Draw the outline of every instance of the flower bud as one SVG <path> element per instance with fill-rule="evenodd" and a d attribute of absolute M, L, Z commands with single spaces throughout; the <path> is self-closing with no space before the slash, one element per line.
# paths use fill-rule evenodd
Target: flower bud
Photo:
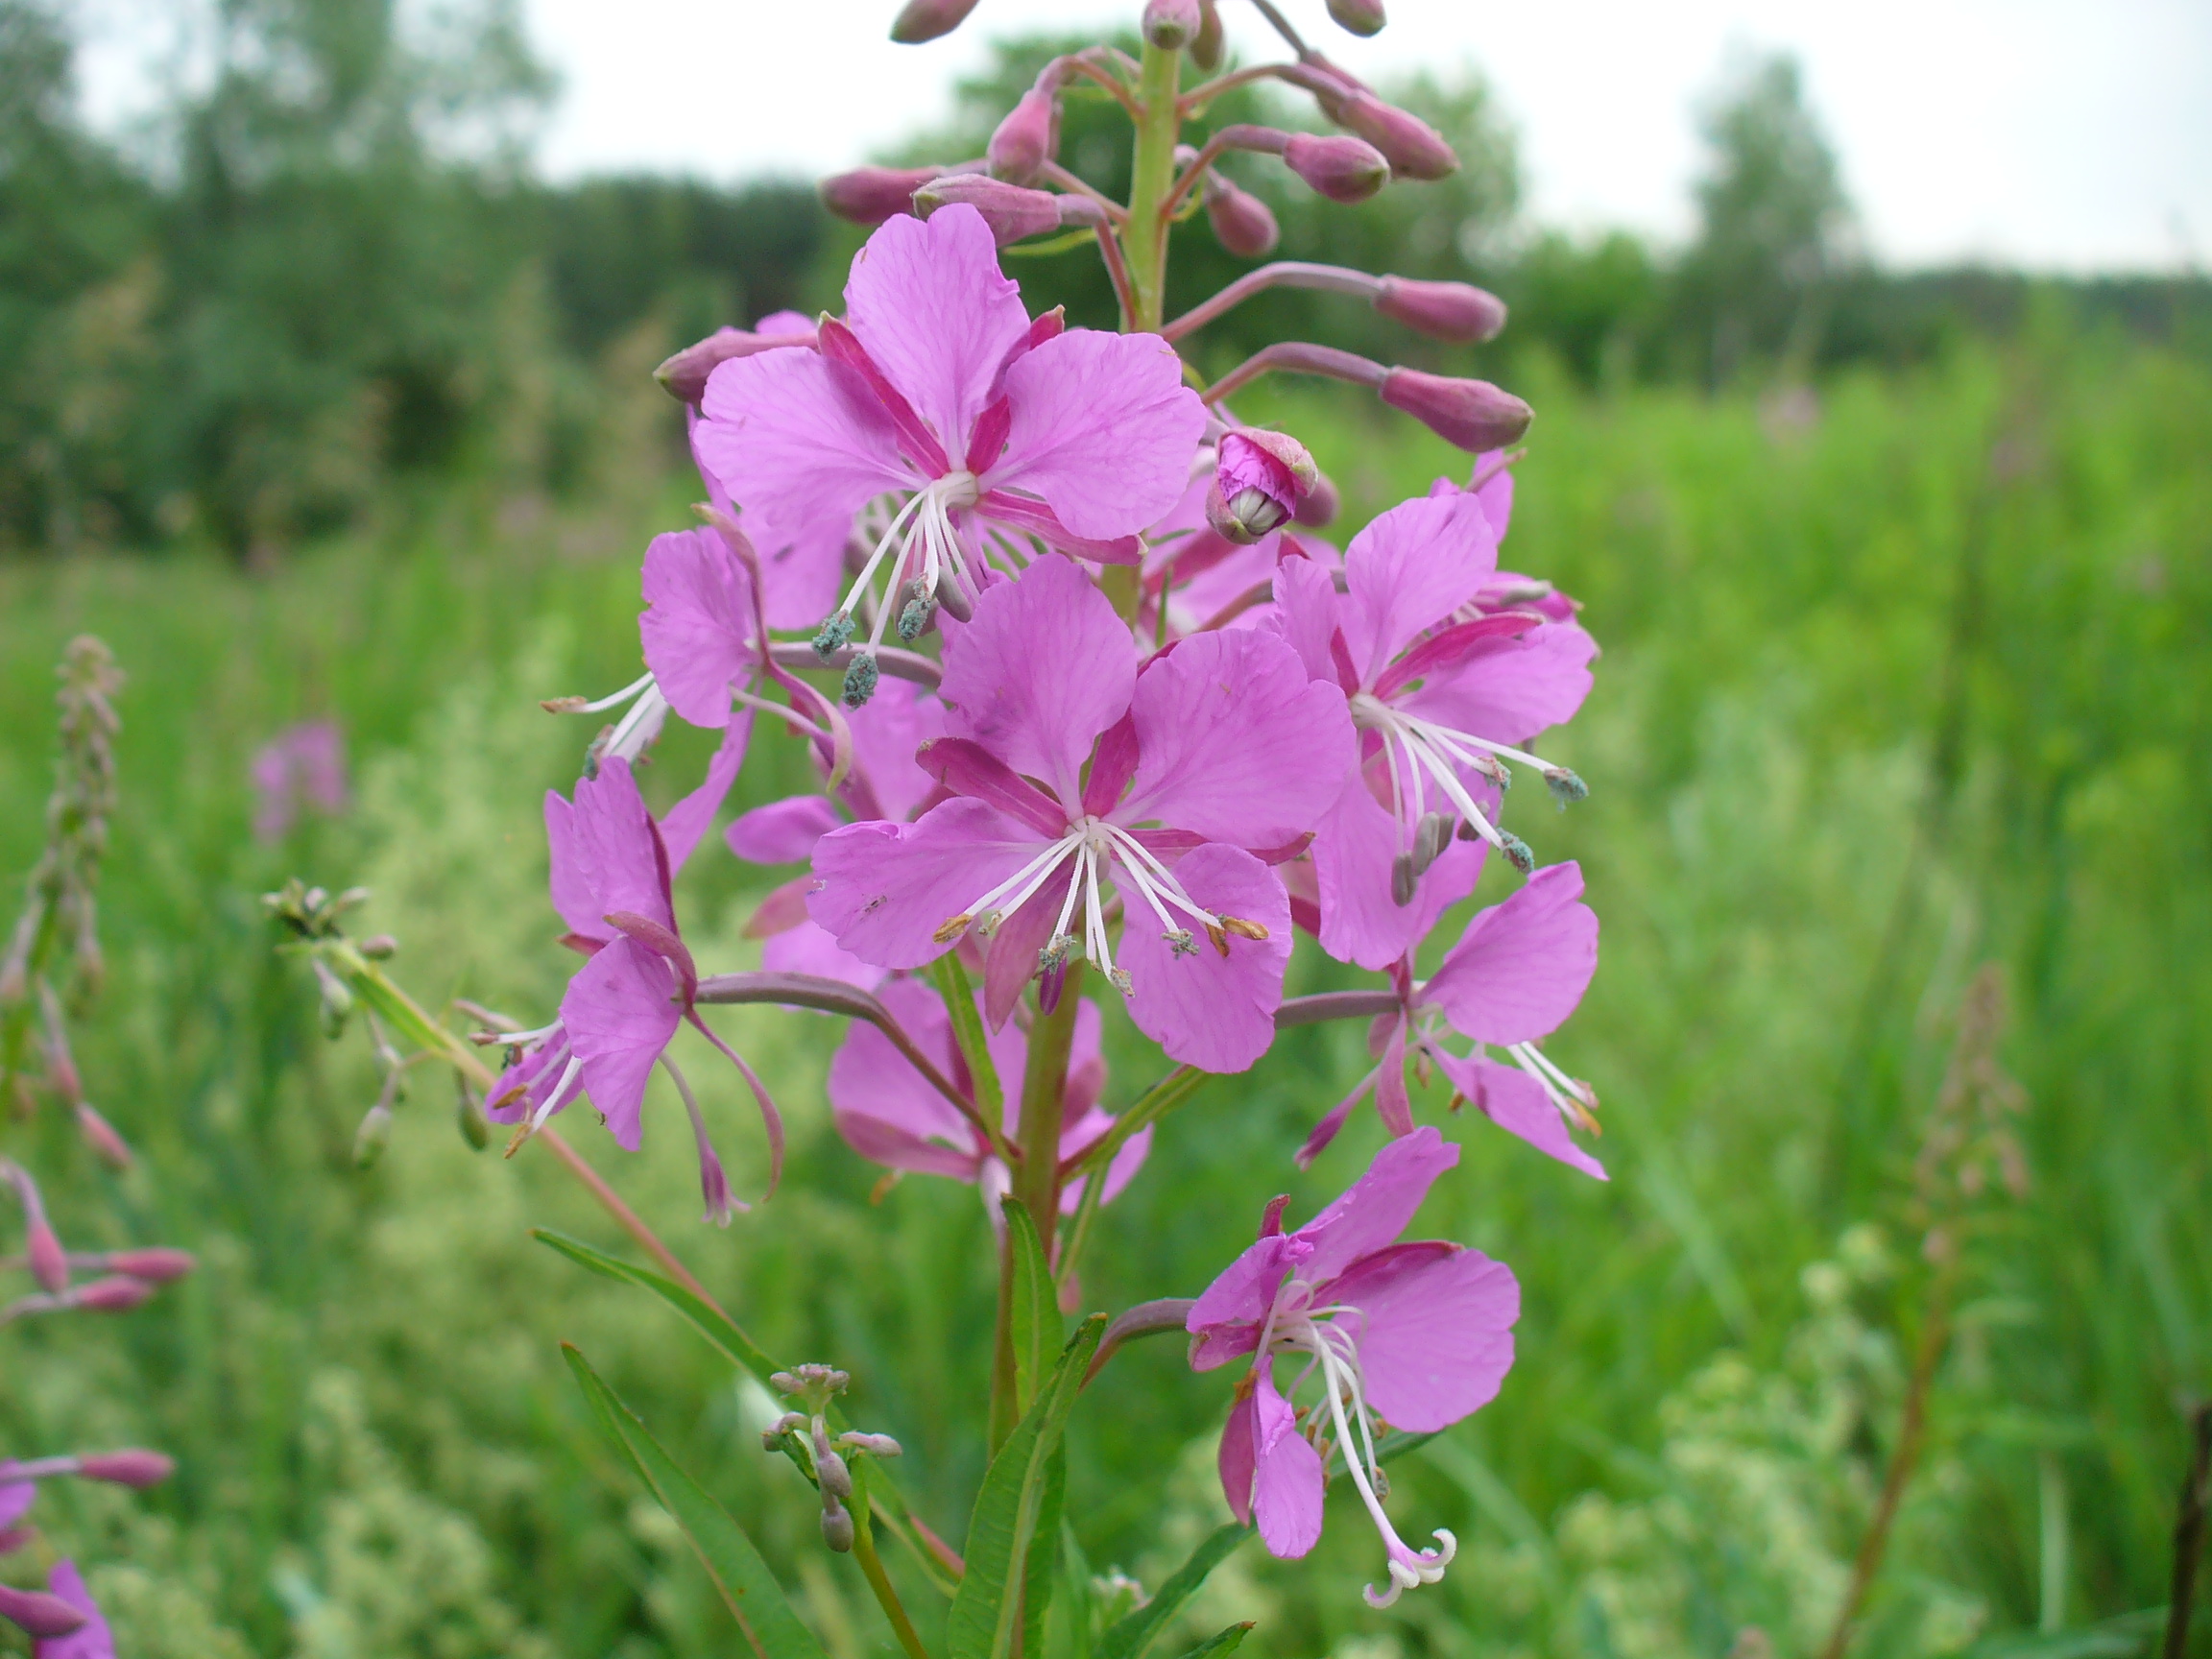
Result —
<path fill-rule="evenodd" d="M 363 956 L 373 960 L 386 960 L 396 956 L 399 944 L 394 935 L 384 933 L 370 936 L 360 941 L 357 948 Z"/>
<path fill-rule="evenodd" d="M 924 219 L 947 204 L 963 204 L 974 207 L 981 214 L 999 247 L 1061 228 L 1061 199 L 1054 194 L 1017 185 L 979 173 L 937 178 L 914 192 L 913 204 Z"/>
<path fill-rule="evenodd" d="M 108 1312 L 121 1312 L 136 1308 L 151 1297 L 154 1287 L 146 1282 L 127 1276 L 116 1275 L 93 1281 L 72 1292 L 73 1305 L 84 1310 Z"/>
<path fill-rule="evenodd" d="M 70 1273 L 66 1254 L 54 1232 L 41 1215 L 34 1215 L 27 1229 L 27 1250 L 28 1263 L 35 1281 L 47 1292 L 59 1292 L 68 1287 Z"/>
<path fill-rule="evenodd" d="M 58 1596 L 38 1591 L 30 1591 L 0 1585 L 0 1618 L 10 1621 L 39 1641 L 57 1640 L 80 1629 L 88 1622 L 88 1616 Z"/>
<path fill-rule="evenodd" d="M 1321 98 L 1324 110 L 1333 121 L 1364 138 L 1385 156 L 1394 176 L 1424 180 L 1441 180 L 1458 169 L 1458 157 L 1439 132 L 1409 111 L 1385 104 L 1361 88 L 1341 96 Z"/>
<path fill-rule="evenodd" d="M 1217 0 L 1199 0 L 1200 22 L 1198 31 L 1189 47 L 1189 55 L 1199 69 L 1211 73 L 1218 69 L 1222 61 L 1224 37 L 1218 12 Z"/>
<path fill-rule="evenodd" d="M 871 165 L 830 177 L 822 181 L 818 191 L 825 205 L 833 215 L 865 226 L 877 226 L 892 217 L 912 212 L 911 195 L 942 171 L 935 167 L 897 169 Z"/>
<path fill-rule="evenodd" d="M 1390 179 L 1391 167 L 1382 152 L 1362 139 L 1348 136 L 1295 133 L 1287 139 L 1281 154 L 1286 164 L 1308 185 L 1329 200 L 1347 204 L 1360 202 L 1376 194 Z"/>
<path fill-rule="evenodd" d="M 393 1115 L 390 1107 L 380 1099 L 365 1115 L 357 1128 L 353 1148 L 353 1159 L 356 1167 L 363 1170 L 371 1168 L 380 1160 L 390 1142 Z"/>
<path fill-rule="evenodd" d="M 1197 38 L 1202 26 L 1198 0 L 1148 0 L 1142 13 L 1141 29 L 1146 43 L 1163 50 L 1179 50 Z"/>
<path fill-rule="evenodd" d="M 1373 302 L 1375 310 L 1431 337 L 1460 344 L 1479 343 L 1494 338 L 1503 327 L 1508 314 L 1503 301 L 1483 290 L 1462 282 L 1419 280 L 1384 275 Z"/>
<path fill-rule="evenodd" d="M 144 1449 L 127 1449 L 109 1453 L 81 1455 L 78 1458 L 78 1474 L 84 1478 L 143 1489 L 167 1480 L 175 1471 L 175 1460 L 160 1453 Z"/>
<path fill-rule="evenodd" d="M 1054 90 L 1040 86 L 1026 92 L 993 132 L 986 150 L 986 161 L 991 176 L 1019 184 L 1028 184 L 1046 162 L 1056 156 L 1060 116 L 1059 100 Z"/>
<path fill-rule="evenodd" d="M 853 1549 L 855 1535 L 854 1523 L 850 1513 L 838 1500 L 825 1497 L 822 1514 L 822 1529 L 825 1542 L 831 1551 L 848 1554 Z"/>
<path fill-rule="evenodd" d="M 817 1444 L 815 1457 L 816 1473 L 821 1491 L 829 1497 L 841 1501 L 852 1497 L 853 1483 L 849 1469 L 837 1452 L 823 1444 Z"/>
<path fill-rule="evenodd" d="M 1219 445 L 1216 477 L 1205 506 L 1209 522 L 1224 539 L 1238 544 L 1252 544 L 1291 519 L 1298 500 L 1312 488 L 1319 475 L 1310 456 L 1297 441 L 1281 433 L 1247 428 L 1226 434 Z"/>
<path fill-rule="evenodd" d="M 1328 0 L 1327 9 L 1332 19 L 1349 33 L 1364 37 L 1373 36 L 1382 31 L 1386 21 L 1382 0 Z"/>
<path fill-rule="evenodd" d="M 1401 367 L 1390 369 L 1378 390 L 1383 403 L 1411 415 L 1455 445 L 1472 453 L 1500 447 L 1518 442 L 1534 418 L 1527 403 L 1486 381 L 1447 377 Z"/>
<path fill-rule="evenodd" d="M 1221 248 L 1238 258 L 1263 258 L 1277 247 L 1281 235 L 1276 219 L 1264 203 L 1225 180 L 1216 172 L 1210 173 L 1205 201 L 1207 218 Z"/>
<path fill-rule="evenodd" d="M 1294 515 L 1297 523 L 1310 528 L 1322 528 L 1334 522 L 1341 508 L 1341 495 L 1334 482 L 1325 474 L 1317 471 L 1313 487 L 1299 502 Z"/>
<path fill-rule="evenodd" d="M 456 1127 L 464 1140 L 473 1150 L 483 1150 L 488 1144 L 490 1137 L 489 1121 L 476 1093 L 457 1076 Z"/>
<path fill-rule="evenodd" d="M 168 1283 L 182 1278 L 196 1269 L 197 1260 L 191 1253 L 180 1249 L 152 1247 L 108 1253 L 103 1263 L 107 1268 L 151 1284 Z"/>
<path fill-rule="evenodd" d="M 910 45 L 923 43 L 943 36 L 959 27 L 975 6 L 977 0 L 908 0 L 892 26 L 889 37 L 896 43 Z"/>
<path fill-rule="evenodd" d="M 680 402 L 698 404 L 713 369 L 722 362 L 785 347 L 811 347 L 814 343 L 814 329 L 784 314 L 767 320 L 757 332 L 726 327 L 665 359 L 653 373 L 658 383 Z M 880 217 L 886 218 L 905 209 L 904 198 Z M 826 194 L 833 180 L 823 186 Z"/>
<path fill-rule="evenodd" d="M 897 1457 L 902 1455 L 902 1447 L 894 1437 L 886 1434 L 849 1431 L 838 1435 L 838 1444 L 842 1447 L 880 1457 Z"/>
<path fill-rule="evenodd" d="M 92 1151 L 111 1167 L 119 1170 L 129 1168 L 134 1161 L 131 1147 L 97 1110 L 88 1103 L 81 1100 L 76 1104 L 75 1113 L 82 1136 Z"/>

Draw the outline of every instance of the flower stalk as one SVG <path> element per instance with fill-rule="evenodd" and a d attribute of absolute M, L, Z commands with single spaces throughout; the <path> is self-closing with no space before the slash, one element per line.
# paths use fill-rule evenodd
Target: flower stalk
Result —
<path fill-rule="evenodd" d="M 1175 152 L 1181 126 L 1178 94 L 1181 50 L 1146 44 L 1142 54 L 1139 101 L 1142 112 L 1136 124 L 1132 184 L 1125 246 L 1130 286 L 1135 303 L 1131 331 L 1157 331 L 1163 323 L 1168 229 L 1163 213 L 1175 184 Z"/>

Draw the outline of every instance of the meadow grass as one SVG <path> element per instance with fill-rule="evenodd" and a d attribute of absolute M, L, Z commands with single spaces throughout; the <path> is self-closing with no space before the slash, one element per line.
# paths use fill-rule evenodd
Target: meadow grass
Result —
<path fill-rule="evenodd" d="M 1574 592 L 1605 650 L 1588 709 L 1551 747 L 1594 790 L 1570 812 L 1516 796 L 1509 820 L 1546 861 L 1578 857 L 1604 927 L 1599 980 L 1551 1050 L 1604 1097 L 1603 1186 L 1546 1161 L 1427 1090 L 1416 1110 L 1466 1147 L 1422 1225 L 1508 1260 L 1525 1286 L 1517 1368 L 1495 1405 L 1394 1470 L 1405 1525 L 1455 1528 L 1464 1553 L 1443 1584 L 1375 1615 L 1357 1600 L 1380 1555 L 1349 1502 L 1308 1562 L 1238 1556 L 1193 1613 L 1192 1630 L 1256 1616 L 1255 1654 L 1716 1656 L 1757 1623 L 1786 1655 L 1816 1647 L 1879 1478 L 1926 1280 L 1909 1176 L 1966 982 L 1998 963 L 2012 1009 L 2000 1058 L 2027 1092 L 2028 1197 L 1988 1203 L 1934 1404 L 1932 1437 L 1862 1652 L 2115 1651 L 2164 1592 L 2182 1401 L 2212 1388 L 2212 1248 L 2204 1223 L 2212 1106 L 2212 377 L 2200 366 L 2099 342 L 2030 343 L 1908 377 L 1839 379 L 1812 404 L 1646 389 L 1596 399 L 1539 374 L 1506 562 Z M 96 1173 L 54 1118 L 5 1131 L 57 1179 L 60 1221 L 86 1244 L 158 1239 L 201 1250 L 204 1272 L 126 1321 L 0 1333 L 0 1444 L 26 1452 L 140 1440 L 178 1454 L 180 1478 L 145 1499 L 60 1489 L 42 1507 L 55 1538 L 92 1561 L 135 1655 L 686 1655 L 732 1651 L 733 1636 L 677 1538 L 594 1435 L 555 1348 L 573 1339 L 755 1532 L 836 1659 L 889 1649 L 850 1562 L 821 1553 L 795 1476 L 757 1452 L 761 1403 L 665 1315 L 528 1240 L 533 1224 L 621 1243 L 546 1158 L 468 1151 L 445 1085 L 423 1077 L 376 1169 L 351 1167 L 352 1128 L 375 1091 L 363 1044 L 324 1042 L 302 974 L 276 958 L 254 895 L 292 874 L 377 891 L 363 926 L 397 933 L 406 983 L 541 1016 L 568 970 L 543 900 L 538 797 L 572 779 L 587 730 L 539 713 L 537 697 L 608 688 L 636 673 L 636 563 L 648 528 L 680 522 L 676 486 L 659 502 L 533 523 L 459 501 L 256 577 L 189 555 L 0 569 L 0 872 L 30 866 L 49 773 L 51 665 L 70 634 L 100 632 L 132 675 L 104 916 L 112 977 L 78 1042 L 92 1094 L 145 1155 L 128 1177 Z M 974 1487 L 993 1294 L 985 1217 L 971 1191 L 917 1176 L 885 1193 L 830 1130 L 819 1085 L 839 1027 L 822 1017 L 730 1011 L 724 1030 L 758 1062 L 794 1120 L 785 1189 L 724 1234 L 702 1228 L 681 1119 L 656 1096 L 644 1153 L 624 1157 L 586 1119 L 569 1131 L 773 1353 L 848 1366 L 856 1419 L 905 1442 L 901 1480 L 939 1530 L 957 1538 Z M 1250 1075 L 1214 1082 L 1164 1128 L 1146 1173 L 1103 1217 L 1084 1297 L 1099 1308 L 1203 1286 L 1280 1190 L 1306 1214 L 1363 1166 L 1381 1132 L 1368 1114 L 1306 1175 L 1287 1154 L 1366 1062 L 1351 1026 L 1295 1031 Z M 1075 1418 L 1071 1511 L 1084 1554 L 1155 1583 L 1220 1512 L 1210 1459 L 1228 1387 L 1163 1341 L 1129 1349 Z M 1344 529 L 1465 461 L 1408 423 L 1294 391 L 1252 406 L 1304 435 L 1348 496 Z M 250 835 L 249 755 L 287 721 L 336 717 L 355 757 L 354 806 L 266 847 Z M 685 878 L 694 946 L 713 967 L 751 961 L 739 925 L 769 879 L 709 847 Z M 740 1093 L 700 1062 L 739 1191 L 764 1175 Z M 746 804 L 805 786 L 797 745 L 763 731 L 739 788 Z M 1150 1083 L 1142 1047 L 1110 1009 L 1114 1102 Z M 673 735 L 648 786 L 666 799 L 705 755 L 697 733 Z M 1294 990 L 1354 982 L 1302 950 Z"/>

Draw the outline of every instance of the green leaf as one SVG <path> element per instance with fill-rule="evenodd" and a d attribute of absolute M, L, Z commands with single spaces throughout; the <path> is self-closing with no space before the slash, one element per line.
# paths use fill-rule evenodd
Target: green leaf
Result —
<path fill-rule="evenodd" d="M 826 1659 L 821 1646 L 793 1612 L 768 1568 L 746 1534 L 710 1495 L 676 1464 L 573 1346 L 563 1343 L 564 1356 L 609 1435 L 682 1529 L 759 1659 Z"/>
<path fill-rule="evenodd" d="M 1009 1307 L 1010 1332 L 1016 1368 L 1016 1415 L 1029 1411 L 1054 1353 L 1064 1340 L 1054 1281 L 1039 1233 L 1024 1204 L 1009 1195 L 1001 1200 L 1011 1256 L 1012 1290 Z"/>
<path fill-rule="evenodd" d="M 1165 1582 L 1151 1599 L 1106 1631 L 1098 1644 L 1095 1659 L 1138 1659 L 1197 1592 L 1211 1572 L 1255 1530 L 1251 1526 L 1233 1522 L 1222 1525 L 1201 1542 L 1182 1567 Z M 1227 1646 L 1233 1647 L 1248 1625 L 1238 1628 L 1239 1632 Z M 1211 1641 L 1220 1643 L 1231 1634 L 1225 1631 Z"/>
<path fill-rule="evenodd" d="M 1066 1594 L 1063 1605 L 1070 1633 L 1070 1659 L 1091 1659 L 1093 1649 L 1094 1607 L 1090 1565 L 1071 1524 L 1063 1517 L 1061 1527 L 1061 1572 Z"/>
<path fill-rule="evenodd" d="M 1255 1622 L 1245 1622 L 1227 1627 L 1188 1651 L 1181 1659 L 1223 1659 L 1238 1648 L 1246 1635 L 1255 1627 Z"/>
<path fill-rule="evenodd" d="M 1019 1633 L 1041 1631 L 1049 1588 L 1051 1558 L 1057 1548 L 1065 1465 L 1059 1455 L 1064 1430 L 1080 1389 L 1081 1379 L 1107 1322 L 1102 1314 L 1086 1319 L 1062 1352 L 1047 1382 L 989 1467 L 977 1496 L 965 1547 L 966 1570 L 952 1602 L 947 1626 L 950 1659 L 1009 1659 Z M 1020 1588 L 1013 1586 L 1018 1563 L 1022 1576 Z"/>
<path fill-rule="evenodd" d="M 932 976 L 947 1007 L 953 1033 L 970 1073 L 974 1102 L 980 1117 L 997 1132 L 1004 1121 L 1004 1103 L 999 1078 L 990 1053 L 971 983 L 956 951 L 949 951 L 932 964 Z"/>

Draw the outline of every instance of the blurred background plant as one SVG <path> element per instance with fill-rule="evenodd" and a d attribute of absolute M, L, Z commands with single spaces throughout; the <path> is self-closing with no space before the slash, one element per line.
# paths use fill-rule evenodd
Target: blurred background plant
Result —
<path fill-rule="evenodd" d="M 1897 1435 L 1927 1293 L 1911 1166 L 1978 964 L 2002 965 L 2013 1017 L 1994 1054 L 2034 1105 L 2014 1126 L 2032 1188 L 1993 1207 L 1927 1394 L 1927 1447 L 1865 1611 L 1862 1653 L 2121 1654 L 2153 1641 L 2186 1438 L 2176 1403 L 2212 1393 L 2212 1254 L 2204 1232 L 2212 991 L 2212 302 L 2201 280 L 1887 274 L 1854 253 L 1833 176 L 1788 73 L 1751 64 L 1716 106 L 1703 234 L 1685 251 L 1548 231 L 1519 219 L 1512 138 L 1473 81 L 1406 94 L 1461 146 L 1462 174 L 1333 215 L 1332 258 L 1487 282 L 1516 313 L 1478 362 L 1538 405 L 1508 555 L 1579 595 L 1609 657 L 1567 760 L 1600 793 L 1547 830 L 1546 853 L 1582 858 L 1606 923 L 1605 970 L 1564 1043 L 1607 1098 L 1609 1187 L 1556 1178 L 1465 1126 L 1469 1177 L 1429 1220 L 1513 1262 L 1527 1287 L 1526 1382 L 1393 1473 L 1480 1560 L 1387 1616 L 1312 1591 L 1367 1564 L 1237 1557 L 1190 1615 L 1193 1636 L 1258 1610 L 1262 1659 L 1812 1655 L 1825 1640 Z M 778 1408 L 677 1328 L 527 1239 L 534 1224 L 623 1242 L 549 1163 L 472 1155 L 442 1096 L 402 1102 L 386 1157 L 357 1172 L 351 1136 L 379 1081 L 366 1052 L 327 1046 L 253 899 L 294 874 L 364 882 L 412 986 L 518 1011 L 547 1006 L 563 979 L 534 827 L 539 794 L 574 777 L 579 740 L 534 701 L 635 674 L 636 553 L 695 493 L 651 363 L 713 325 L 830 301 L 852 243 L 799 184 L 536 180 L 520 142 L 545 85 L 504 10 L 468 7 L 434 47 L 379 6 L 288 0 L 224 6 L 224 73 L 185 88 L 142 146 L 95 140 L 74 114 L 66 12 L 0 1 L 0 873 L 35 865 L 49 778 L 49 666 L 73 634 L 97 629 L 132 667 L 104 913 L 110 986 L 75 1039 L 87 1084 L 157 1181 L 76 1169 L 47 1193 L 64 1236 L 97 1248 L 157 1236 L 199 1251 L 202 1270 L 119 1328 L 25 1328 L 0 1379 L 0 1441 L 164 1446 L 180 1474 L 143 1497 L 77 1483 L 41 1497 L 41 1526 L 83 1562 L 128 1655 L 683 1655 L 726 1650 L 724 1614 L 669 1527 L 601 1447 L 558 1358 L 571 1338 L 756 1533 L 835 1659 L 883 1648 L 851 1563 L 818 1552 L 809 1500 L 757 1438 Z M 666 1136 L 619 1165 L 581 1127 L 575 1137 L 772 1351 L 836 1358 L 926 1517 L 953 1531 L 981 1471 L 953 1457 L 983 1408 L 955 1385 L 992 1316 L 972 1194 L 915 1178 L 879 1196 L 819 1106 L 835 1022 L 762 1016 L 741 1040 L 793 1113 L 792 1179 L 769 1208 L 712 1238 L 668 1221 L 696 1212 L 688 1147 Z M 1105 1215 L 1089 1295 L 1106 1308 L 1201 1278 L 1247 1235 L 1214 1200 L 1227 1174 L 1277 1160 L 1301 1207 L 1332 1191 L 1373 1147 L 1353 1130 L 1306 1176 L 1286 1156 L 1313 1116 L 1310 1073 L 1349 1074 L 1358 1034 L 1311 1028 L 1168 1124 L 1151 1170 Z M 1162 1479 L 1185 1548 L 1219 1518 L 1207 1468 L 1224 1399 L 1159 1343 L 1116 1361 L 1142 1411 L 1076 1417 L 1075 1488 L 1135 1494 L 1078 1513 L 1087 1560 L 1155 1587 L 1175 1562 L 1136 1554 Z M 1298 431 L 1348 497 L 1341 534 L 1459 459 L 1358 403 L 1278 387 L 1249 405 Z M 307 721 L 328 729 L 351 787 L 257 838 L 253 757 Z M 740 925 L 775 873 L 703 855 L 685 875 L 703 955 L 748 964 Z M 1252 326 L 1360 347 L 1366 313 L 1292 293 L 1254 302 Z M 800 786 L 796 748 L 762 735 L 738 789 L 749 804 Z M 981 85 L 913 153 L 947 161 L 980 153 Z M 1290 258 L 1321 233 L 1295 186 L 1269 195 Z M 1044 259 L 1019 270 L 1035 299 L 1098 300 Z M 991 85 L 1025 84 L 1048 42 L 1002 43 Z M 1070 165 L 1114 169 L 1070 105 Z M 666 774 L 696 772 L 705 740 L 677 733 Z M 1190 281 L 1229 273 L 1196 234 Z"/>

